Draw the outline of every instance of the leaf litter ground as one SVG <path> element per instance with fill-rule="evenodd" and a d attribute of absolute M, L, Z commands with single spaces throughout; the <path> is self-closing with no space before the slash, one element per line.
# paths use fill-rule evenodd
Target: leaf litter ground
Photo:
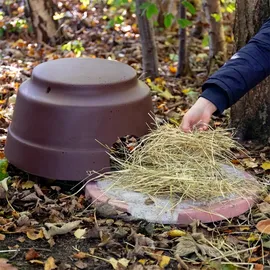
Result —
<path fill-rule="evenodd" d="M 269 231 L 270 219 L 270 195 L 266 194 L 251 211 L 231 220 L 205 225 L 196 222 L 185 228 L 147 223 L 143 220 L 135 221 L 125 213 L 121 213 L 107 204 L 96 207 L 88 207 L 91 202 L 85 200 L 84 195 L 70 196 L 76 190 L 71 190 L 70 183 L 49 182 L 27 174 L 9 165 L 7 170 L 12 179 L 8 182 L 8 193 L 0 187 L 0 269 L 132 269 L 136 270 L 151 269 L 235 269 L 262 269 L 262 265 L 270 265 L 269 259 L 270 243 Z M 131 65 L 141 75 L 141 54 L 137 28 L 133 16 L 128 16 L 125 24 L 107 30 L 102 7 L 98 6 L 87 11 L 87 19 L 82 19 L 85 10 L 78 1 L 59 1 L 64 5 L 60 6 L 67 16 L 63 23 L 63 35 L 71 40 L 80 39 L 85 49 L 82 53 L 85 56 L 115 59 Z M 174 123 L 179 123 L 185 112 L 197 98 L 202 83 L 206 77 L 207 49 L 201 48 L 201 41 L 190 37 L 191 65 L 195 76 L 189 76 L 179 79 L 174 78 L 176 70 L 175 52 L 177 51 L 176 30 L 157 37 L 161 72 L 160 78 L 145 81 L 151 87 L 156 117 Z M 22 82 L 31 76 L 32 69 L 41 62 L 62 57 L 76 57 L 74 52 L 61 50 L 61 47 L 51 47 L 45 44 L 36 44 L 23 26 L 19 33 L 7 32 L 4 39 L 0 41 L 1 59 L 0 93 L 1 97 L 0 142 L 2 160 L 7 129 L 10 122 L 18 88 Z M 268 179 L 270 166 L 269 147 L 255 147 L 249 142 L 244 146 L 250 150 L 251 158 L 239 152 L 233 162 L 237 165 L 241 160 L 247 171 L 254 175 Z M 17 20 L 24 17 L 20 6 L 13 5 L 11 10 L 12 16 L 4 16 L 2 23 L 9 27 Z M 212 127 L 227 127 L 228 116 L 213 118 Z M 76 10 L 72 17 L 68 17 L 70 10 Z M 3 159 L 0 167 L 6 166 Z"/>

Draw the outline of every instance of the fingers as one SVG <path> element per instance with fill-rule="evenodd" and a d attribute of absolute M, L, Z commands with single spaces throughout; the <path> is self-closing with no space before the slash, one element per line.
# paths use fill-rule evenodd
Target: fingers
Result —
<path fill-rule="evenodd" d="M 207 131 L 208 130 L 208 126 L 204 125 L 204 126 L 198 128 L 199 131 Z"/>
<path fill-rule="evenodd" d="M 195 126 L 195 128 L 199 130 L 200 131 L 204 131 L 208 130 L 208 123 L 210 122 L 203 122 L 201 119 Z"/>
<path fill-rule="evenodd" d="M 191 120 L 190 117 L 186 116 L 185 115 L 180 126 L 180 129 L 184 132 L 189 133 L 187 132 L 192 132 L 192 130 L 196 129 L 200 131 L 207 131 L 208 129 L 208 123 L 201 120 L 199 121 L 196 124 L 192 123 L 194 122 L 192 118 Z"/>
<path fill-rule="evenodd" d="M 187 132 L 185 133 L 191 132 L 191 125 L 189 120 L 184 117 L 180 126 L 180 128 L 183 132 Z"/>

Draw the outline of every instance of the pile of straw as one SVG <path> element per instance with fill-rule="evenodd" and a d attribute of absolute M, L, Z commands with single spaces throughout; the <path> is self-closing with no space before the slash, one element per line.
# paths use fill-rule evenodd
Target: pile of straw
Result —
<path fill-rule="evenodd" d="M 117 170 L 107 173 L 104 179 L 110 179 L 114 181 L 113 187 L 144 193 L 152 197 L 159 196 L 177 199 L 178 202 L 185 199 L 209 201 L 220 196 L 224 197 L 231 193 L 240 195 L 241 196 L 253 191 L 256 184 L 234 175 L 229 175 L 224 169 L 224 165 L 233 166 L 230 160 L 235 159 L 235 155 L 231 149 L 245 151 L 240 145 L 230 137 L 227 130 L 211 130 L 203 132 L 184 133 L 177 127 L 166 124 L 158 127 L 142 138 L 138 146 L 130 153 L 126 155 L 126 159 L 120 159 L 110 154 L 112 160 L 117 166 Z"/>

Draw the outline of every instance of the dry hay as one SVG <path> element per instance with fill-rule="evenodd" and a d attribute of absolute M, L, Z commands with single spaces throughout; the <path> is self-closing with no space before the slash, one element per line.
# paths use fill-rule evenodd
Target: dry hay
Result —
<path fill-rule="evenodd" d="M 113 188 L 119 188 L 143 193 L 153 197 L 159 196 L 166 197 L 179 201 L 189 199 L 196 201 L 210 201 L 218 197 L 225 197 L 232 193 L 241 196 L 247 195 L 254 192 L 255 187 L 260 188 L 258 183 L 249 181 L 240 176 L 234 175 L 228 175 L 224 168 L 224 165 L 234 166 L 230 161 L 236 158 L 232 149 L 243 152 L 244 150 L 237 142 L 230 137 L 228 130 L 216 130 L 210 129 L 204 132 L 196 131 L 192 133 L 187 133 L 181 132 L 179 128 L 166 124 L 158 127 L 142 138 L 139 144 L 131 153 L 127 153 L 125 159 L 118 158 L 110 154 L 112 161 L 117 164 L 117 170 L 107 173 L 104 179 L 108 179 L 113 180 Z"/>

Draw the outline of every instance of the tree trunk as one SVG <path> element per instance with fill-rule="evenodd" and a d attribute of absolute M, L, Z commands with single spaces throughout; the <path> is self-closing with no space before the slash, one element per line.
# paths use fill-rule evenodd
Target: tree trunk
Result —
<path fill-rule="evenodd" d="M 178 78 L 182 76 L 184 76 L 188 74 L 190 70 L 189 65 L 189 60 L 187 54 L 187 46 L 186 41 L 187 43 L 186 36 L 186 28 L 184 28 L 180 27 L 179 34 L 180 39 L 179 40 L 179 46 L 178 59 L 179 57 L 178 63 L 178 67 L 176 77 Z M 182 0 L 181 1 L 179 9 L 179 15 L 180 19 L 186 19 L 186 9 L 184 5 L 182 5 L 183 0 L 182 2 Z"/>
<path fill-rule="evenodd" d="M 44 42 L 53 45 L 55 44 L 60 34 L 58 30 L 57 23 L 57 22 L 53 20 L 54 10 L 54 4 L 52 0 L 28 0 L 28 4 L 30 11 L 33 29 L 36 35 L 38 43 L 39 42 Z"/>
<path fill-rule="evenodd" d="M 203 33 L 205 30 L 206 21 L 205 18 L 205 14 L 202 9 L 202 4 L 201 0 L 197 0 L 196 2 L 195 0 L 193 4 L 196 8 L 196 19 L 194 23 L 193 30 L 192 28 L 191 34 L 192 36 L 197 38 L 199 39 L 203 39 Z"/>
<path fill-rule="evenodd" d="M 270 142 L 270 86 L 270 77 L 268 77 L 260 84 L 250 91 L 231 108 L 231 126 L 236 128 L 236 136 L 241 140 L 254 140 L 261 143 L 265 143 Z M 260 28 L 264 21 L 270 17 L 270 2 L 267 0 L 237 0 L 235 24 L 234 30 L 235 40 L 235 52 L 246 44 L 249 40 Z"/>
<path fill-rule="evenodd" d="M 158 69 L 158 59 L 156 46 L 154 38 L 153 26 L 151 20 L 148 20 L 145 14 L 142 14 L 142 9 L 141 11 L 140 7 L 143 3 L 148 2 L 145 0 L 136 0 L 136 14 L 138 22 L 141 42 L 142 48 L 142 54 L 143 72 L 143 76 L 144 78 L 149 77 L 153 79 L 159 76 Z"/>
<path fill-rule="evenodd" d="M 224 60 L 226 56 L 225 41 L 224 31 L 222 21 L 222 17 L 219 0 L 203 0 L 203 5 L 207 21 L 208 21 L 210 27 L 209 34 L 210 39 L 209 43 L 210 47 L 210 58 L 214 58 L 220 51 L 223 54 Z M 215 16 L 219 19 L 217 20 L 212 16 Z"/>

